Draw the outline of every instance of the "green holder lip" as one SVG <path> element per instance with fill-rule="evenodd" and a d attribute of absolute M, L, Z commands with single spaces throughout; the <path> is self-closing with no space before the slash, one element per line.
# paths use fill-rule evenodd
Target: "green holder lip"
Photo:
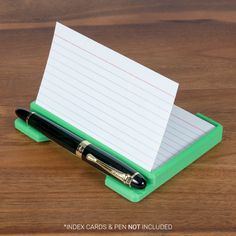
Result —
<path fill-rule="evenodd" d="M 167 181 L 200 157 L 212 148 L 222 140 L 223 126 L 215 121 L 199 113 L 195 115 L 215 126 L 216 127 L 195 142 L 166 162 L 160 167 L 150 172 L 144 169 L 108 147 L 98 141 L 92 137 L 74 127 L 38 105 L 33 101 L 30 106 L 31 110 L 36 112 L 62 126 L 75 134 L 80 136 L 85 139 L 124 162 L 132 167 L 142 174 L 147 180 L 147 184 L 146 188 L 142 190 L 130 188 L 114 178 L 110 176 L 106 176 L 105 181 L 105 185 L 122 196 L 129 200 L 133 202 L 138 202 L 144 198 Z M 33 128 L 29 126 L 19 118 L 15 120 L 15 128 L 37 142 L 41 142 L 50 141 L 48 138 L 38 131 Z"/>

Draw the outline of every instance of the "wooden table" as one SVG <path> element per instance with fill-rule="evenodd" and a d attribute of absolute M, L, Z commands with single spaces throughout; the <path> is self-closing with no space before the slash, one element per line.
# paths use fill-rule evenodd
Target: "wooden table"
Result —
<path fill-rule="evenodd" d="M 163 224 L 172 223 L 174 235 L 192 234 L 224 235 L 236 233 L 236 78 L 236 1 L 208 1 L 204 0 L 192 1 L 93 1 L 24 1 L 0 1 L 0 8 L 0 169 L 0 233 L 17 234 L 68 234 L 80 231 L 66 230 L 64 224 Z M 13 123 L 15 118 L 14 109 L 19 106 L 28 107 L 30 102 L 36 98 L 52 39 L 54 25 L 57 20 L 180 83 L 176 104 L 194 113 L 200 112 L 222 123 L 225 127 L 223 142 L 138 204 L 129 202 L 108 189 L 104 185 L 104 176 L 86 164 L 79 161 L 59 147 L 52 143 L 37 144 L 14 129 Z"/>

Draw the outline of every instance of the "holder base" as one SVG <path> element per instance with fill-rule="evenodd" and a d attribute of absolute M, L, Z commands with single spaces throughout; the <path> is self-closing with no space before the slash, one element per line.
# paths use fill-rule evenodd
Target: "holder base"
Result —
<path fill-rule="evenodd" d="M 122 196 L 129 200 L 133 202 L 138 202 L 147 196 L 153 191 L 178 173 L 200 157 L 212 148 L 222 140 L 223 126 L 211 119 L 199 113 L 195 114 L 202 119 L 214 125 L 216 127 L 206 134 L 191 145 L 181 152 L 174 156 L 160 167 L 150 172 L 142 168 L 98 141 L 72 126 L 41 107 L 34 102 L 31 102 L 31 110 L 36 112 L 62 126 L 75 134 L 80 136 L 85 139 L 124 162 L 141 173 L 147 180 L 147 185 L 145 189 L 141 190 L 130 188 L 117 180 L 110 176 L 106 176 L 105 185 Z M 50 141 L 49 139 L 38 131 L 28 125 L 20 119 L 15 119 L 15 128 L 37 142 L 41 142 Z"/>

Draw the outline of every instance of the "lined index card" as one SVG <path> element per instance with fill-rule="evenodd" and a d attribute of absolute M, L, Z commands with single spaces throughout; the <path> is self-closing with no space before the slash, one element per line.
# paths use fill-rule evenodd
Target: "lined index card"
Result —
<path fill-rule="evenodd" d="M 152 169 L 164 135 L 177 91 L 178 85 L 177 83 L 142 65 L 106 47 L 71 29 L 57 22 L 49 56 L 36 102 L 36 103 L 65 121 L 96 139 L 129 159 L 147 170 Z"/>
<path fill-rule="evenodd" d="M 154 164 L 153 169 L 157 168 L 183 150 L 200 138 L 208 132 L 214 128 L 214 126 L 189 112 L 175 105 L 174 105 L 172 110 L 168 124 L 163 138 L 161 146 L 157 154 L 156 160 Z"/>

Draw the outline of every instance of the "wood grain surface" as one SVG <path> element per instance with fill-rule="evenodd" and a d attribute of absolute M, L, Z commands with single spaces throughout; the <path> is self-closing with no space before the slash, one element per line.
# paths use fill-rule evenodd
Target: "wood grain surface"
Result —
<path fill-rule="evenodd" d="M 64 224 L 172 224 L 174 235 L 236 235 L 236 79 L 236 2 L 223 0 L 173 1 L 100 1 L 54 1 L 44 0 L 2 1 L 0 3 L 0 154 L 0 234 L 21 234 L 60 235 L 78 233 L 78 231 L 65 230 Z M 59 21 L 92 38 L 180 83 L 176 104 L 194 113 L 200 112 L 223 124 L 225 128 L 223 142 L 168 182 L 141 202 L 134 204 L 124 199 L 104 186 L 104 176 L 83 162 L 79 161 L 67 152 L 52 143 L 37 144 L 14 129 L 13 123 L 15 118 L 14 109 L 19 106 L 27 107 L 37 94 L 46 62 L 53 34 L 55 21 Z M 123 230 L 122 235 L 131 233 Z M 133 231 L 131 235 L 137 235 Z"/>

